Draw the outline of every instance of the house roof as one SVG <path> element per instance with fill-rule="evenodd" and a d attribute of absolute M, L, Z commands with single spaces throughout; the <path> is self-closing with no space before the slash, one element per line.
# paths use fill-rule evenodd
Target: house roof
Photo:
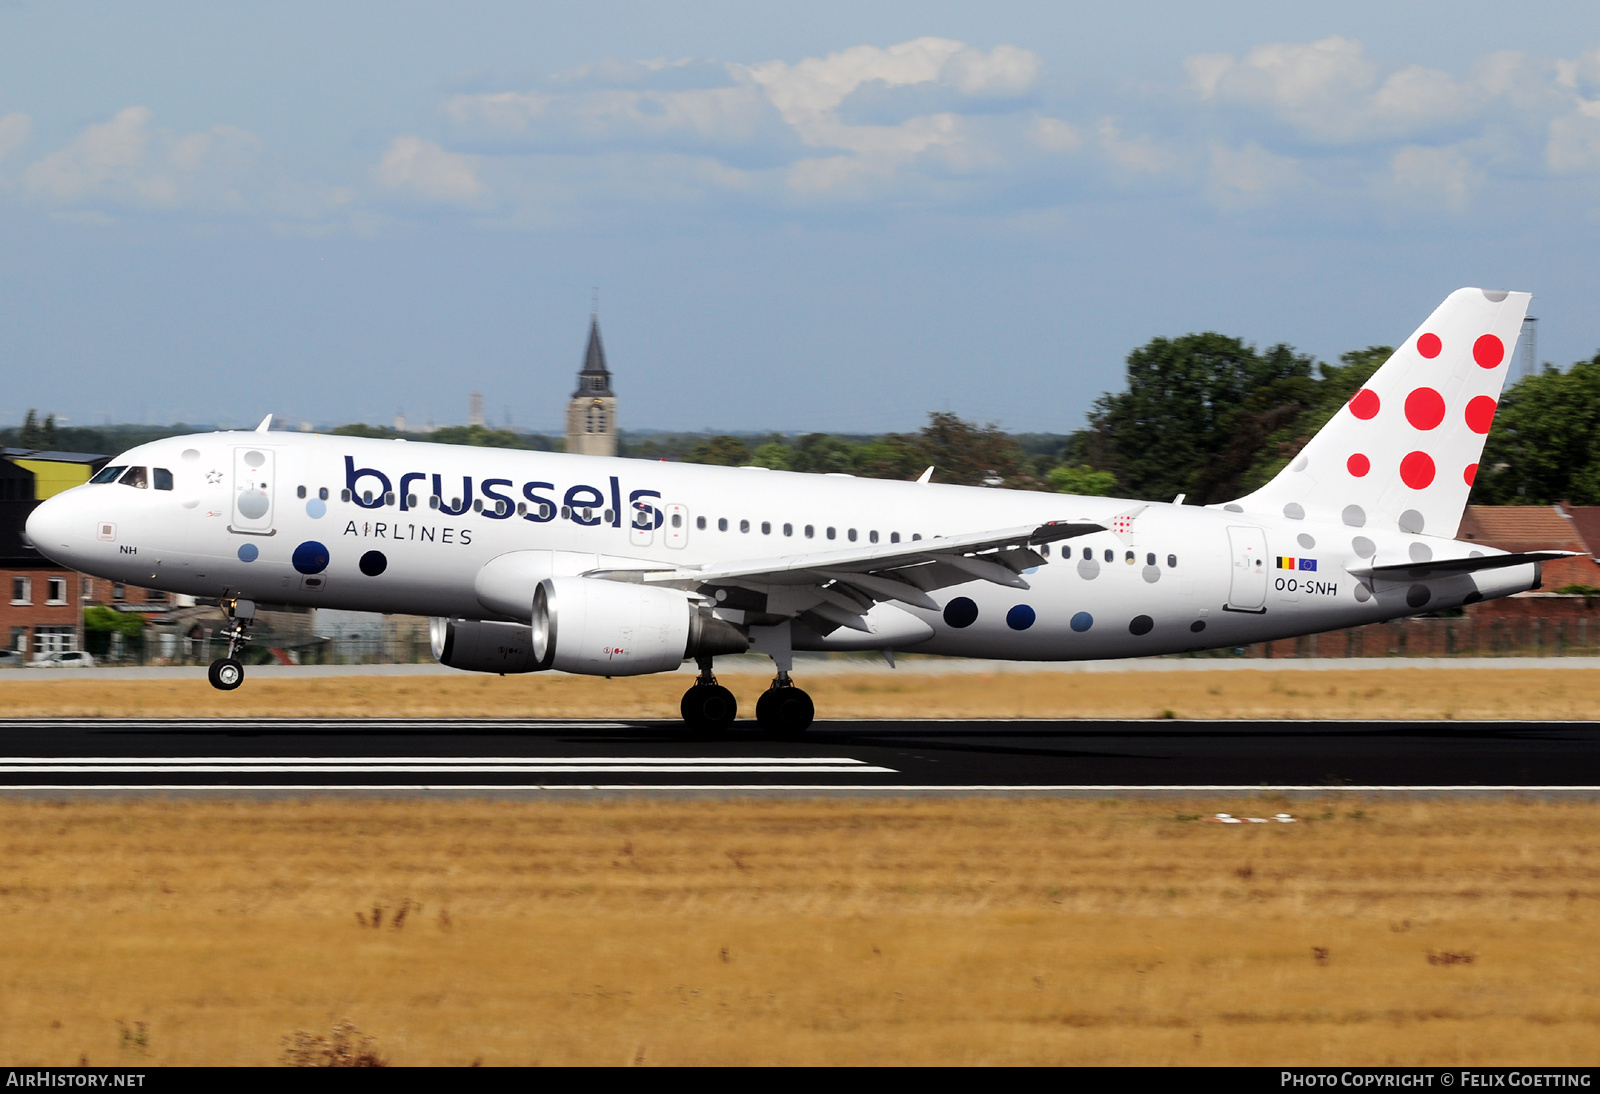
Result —
<path fill-rule="evenodd" d="M 1590 555 L 1600 557 L 1600 506 L 1567 506 L 1566 510 L 1572 520 L 1576 532 Z"/>
<path fill-rule="evenodd" d="M 1562 550 L 1587 551 L 1572 520 L 1558 506 L 1502 506 L 1468 505 L 1456 538 L 1477 542 L 1506 551 Z"/>

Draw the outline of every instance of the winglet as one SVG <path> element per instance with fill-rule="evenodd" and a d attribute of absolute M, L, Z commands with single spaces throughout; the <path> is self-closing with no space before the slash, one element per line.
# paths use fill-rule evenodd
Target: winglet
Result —
<path fill-rule="evenodd" d="M 273 415 L 269 413 L 256 428 L 254 432 L 269 432 L 273 418 Z"/>
<path fill-rule="evenodd" d="M 929 484 L 931 481 L 931 476 L 935 468 L 930 465 L 915 481 L 921 484 Z"/>

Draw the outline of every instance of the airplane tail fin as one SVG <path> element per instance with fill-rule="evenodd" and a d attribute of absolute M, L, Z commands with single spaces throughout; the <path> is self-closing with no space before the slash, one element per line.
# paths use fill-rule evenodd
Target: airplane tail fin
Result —
<path fill-rule="evenodd" d="M 1532 294 L 1464 288 L 1452 293 L 1334 417 L 1310 440 L 1298 456 L 1266 486 L 1223 507 L 1235 511 L 1340 521 L 1351 527 L 1391 528 L 1449 538 L 1455 537 Z"/>

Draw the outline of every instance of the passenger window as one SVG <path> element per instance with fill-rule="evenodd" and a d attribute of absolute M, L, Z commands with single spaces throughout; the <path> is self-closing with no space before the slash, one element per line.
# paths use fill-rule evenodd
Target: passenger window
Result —
<path fill-rule="evenodd" d="M 855 542 L 857 539 L 857 530 L 853 528 L 847 529 L 847 537 L 850 542 Z"/>
<path fill-rule="evenodd" d="M 329 489 L 324 487 L 319 489 L 318 494 L 319 499 L 323 501 L 327 501 L 329 497 Z M 415 505 L 414 500 L 411 504 Z"/>
<path fill-rule="evenodd" d="M 562 506 L 560 510 L 560 517 L 564 520 L 570 519 L 571 515 L 571 508 L 568 506 Z"/>
<path fill-rule="evenodd" d="M 91 483 L 100 484 L 114 482 L 122 472 L 126 469 L 127 465 L 106 466 L 90 480 Z"/>
<path fill-rule="evenodd" d="M 1135 552 L 1131 550 L 1127 550 L 1125 553 L 1125 563 L 1132 565 L 1135 561 Z"/>
<path fill-rule="evenodd" d="M 394 506 L 396 503 L 396 494 L 393 492 L 386 492 L 384 496 L 384 504 L 388 506 Z"/>
<path fill-rule="evenodd" d="M 703 516 L 701 516 L 696 519 L 696 527 L 700 530 L 705 530 L 707 527 L 707 519 Z"/>
<path fill-rule="evenodd" d="M 671 521 L 672 528 L 680 528 L 682 525 L 682 515 L 676 512 L 672 514 Z"/>
<path fill-rule="evenodd" d="M 1044 544 L 1041 548 L 1041 553 L 1043 557 L 1049 557 L 1050 553 L 1050 544 Z"/>
<path fill-rule="evenodd" d="M 785 523 L 783 526 L 783 535 L 787 537 L 792 537 L 793 533 L 793 525 L 789 523 Z"/>
<path fill-rule="evenodd" d="M 527 508 L 526 503 L 517 503 L 516 512 L 518 517 L 526 517 Z M 410 505 L 415 508 L 415 500 L 413 495 L 410 501 Z"/>
<path fill-rule="evenodd" d="M 826 539 L 832 540 L 836 538 L 836 529 L 830 526 L 826 530 Z"/>
<path fill-rule="evenodd" d="M 119 481 L 123 484 L 142 489 L 148 488 L 148 478 L 147 469 L 142 466 L 131 466 Z"/>
<path fill-rule="evenodd" d="M 153 468 L 153 474 L 154 488 L 158 490 L 169 491 L 173 490 L 173 477 L 170 470 L 162 468 Z"/>
<path fill-rule="evenodd" d="M 761 531 L 763 535 L 771 535 L 771 526 L 770 522 L 763 521 L 761 525 Z"/>
<path fill-rule="evenodd" d="M 408 508 L 413 509 L 417 508 L 418 504 L 418 499 L 416 495 L 408 493 L 406 503 Z"/>
<path fill-rule="evenodd" d="M 432 495 L 429 499 L 429 507 L 436 510 L 440 508 L 442 500 L 438 495 Z"/>
<path fill-rule="evenodd" d="M 351 501 L 351 491 L 347 488 L 341 490 L 341 501 L 347 503 Z M 434 499 L 435 503 L 435 507 L 437 507 L 437 499 Z"/>
<path fill-rule="evenodd" d="M 1169 554 L 1167 557 L 1167 564 L 1169 568 L 1175 568 L 1177 564 L 1176 554 Z"/>
<path fill-rule="evenodd" d="M 740 533 L 748 533 L 750 530 L 750 521 L 746 519 L 740 521 Z"/>
<path fill-rule="evenodd" d="M 901 541 L 900 533 L 896 532 L 892 532 L 890 535 L 890 542 L 896 544 Z"/>
<path fill-rule="evenodd" d="M 363 502 L 370 506 L 373 496 L 372 491 L 368 490 L 363 492 L 362 497 Z"/>
<path fill-rule="evenodd" d="M 879 540 L 879 533 L 875 530 L 869 531 L 869 541 L 876 544 Z"/>
<path fill-rule="evenodd" d="M 1147 559 L 1146 564 L 1150 566 L 1156 566 L 1156 555 L 1152 552 L 1147 554 Z"/>
<path fill-rule="evenodd" d="M 303 485 L 297 486 L 296 496 L 300 499 L 305 499 L 307 495 L 307 488 Z"/>
<path fill-rule="evenodd" d="M 727 532 L 729 526 L 727 518 L 718 518 L 718 531 Z"/>
<path fill-rule="evenodd" d="M 608 525 L 612 523 L 615 518 L 614 512 L 607 508 L 603 513 L 603 521 Z M 502 511 L 497 507 L 497 512 Z"/>
<path fill-rule="evenodd" d="M 1114 553 L 1112 549 L 1106 549 L 1103 555 L 1105 563 L 1110 563 L 1114 561 Z"/>
<path fill-rule="evenodd" d="M 912 541 L 919 541 L 924 537 L 919 533 L 914 533 L 912 537 Z"/>
<path fill-rule="evenodd" d="M 804 528 L 804 534 L 805 538 L 814 538 L 815 531 L 814 526 L 808 524 Z"/>

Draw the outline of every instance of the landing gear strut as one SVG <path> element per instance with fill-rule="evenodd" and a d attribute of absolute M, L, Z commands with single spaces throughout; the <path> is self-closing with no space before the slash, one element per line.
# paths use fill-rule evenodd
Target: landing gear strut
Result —
<path fill-rule="evenodd" d="M 234 690 L 242 684 L 244 677 L 244 667 L 236 656 L 251 640 L 249 628 L 254 622 L 255 605 L 253 601 L 235 597 L 223 600 L 221 604 L 229 621 L 229 626 L 221 633 L 228 638 L 228 650 L 227 655 L 212 662 L 208 670 L 208 680 L 215 689 L 226 691 Z"/>
<path fill-rule="evenodd" d="M 680 706 L 682 716 L 686 724 L 692 728 L 721 731 L 731 727 L 737 715 L 737 701 L 732 692 L 718 684 L 712 670 L 712 657 L 707 656 L 696 658 L 700 673 L 695 683 L 683 696 Z"/>
<path fill-rule="evenodd" d="M 777 736 L 797 736 L 803 734 L 813 722 L 815 715 L 814 703 L 807 693 L 794 685 L 790 677 L 792 669 L 792 643 L 790 622 L 786 620 L 774 626 L 751 627 L 752 648 L 773 658 L 777 675 L 770 687 L 757 701 L 756 716 L 758 723 L 764 731 Z"/>

